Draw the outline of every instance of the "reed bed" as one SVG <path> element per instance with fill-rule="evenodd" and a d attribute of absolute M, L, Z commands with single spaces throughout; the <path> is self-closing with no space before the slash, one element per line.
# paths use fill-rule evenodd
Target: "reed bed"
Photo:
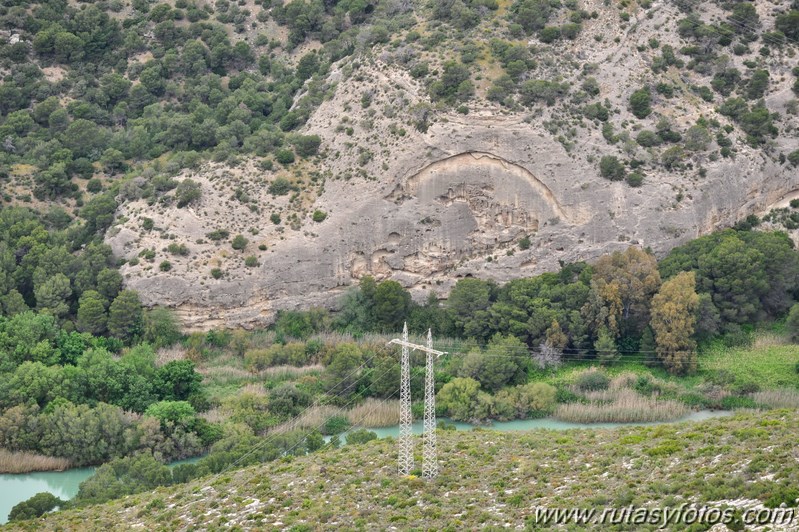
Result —
<path fill-rule="evenodd" d="M 354 426 L 369 428 L 392 426 L 399 424 L 399 402 L 370 398 L 349 410 L 329 405 L 317 405 L 310 408 L 298 417 L 278 425 L 269 429 L 269 432 L 284 433 L 292 430 L 313 429 L 318 429 L 324 425 L 329 418 L 337 416 L 344 417 Z"/>
<path fill-rule="evenodd" d="M 170 362 L 183 360 L 187 358 L 186 353 L 186 349 L 182 345 L 176 344 L 172 346 L 161 348 L 157 350 L 155 363 L 158 368 Z"/>
<path fill-rule="evenodd" d="M 241 395 L 248 394 L 259 396 L 268 396 L 267 391 L 263 385 L 259 383 L 248 383 L 240 388 L 237 395 Z"/>
<path fill-rule="evenodd" d="M 656 397 L 643 397 L 630 390 L 621 390 L 614 401 L 609 403 L 593 401 L 586 404 L 576 403 L 561 404 L 555 409 L 554 416 L 557 420 L 579 423 L 612 423 L 669 421 L 675 420 L 688 414 L 690 410 L 686 405 L 680 402 L 668 400 L 661 400 Z"/>
<path fill-rule="evenodd" d="M 778 389 L 762 391 L 751 394 L 751 397 L 756 403 L 774 408 L 799 408 L 799 391 L 792 389 L 782 388 L 784 389 Z"/>
<path fill-rule="evenodd" d="M 41 455 L 27 452 L 14 452 L 3 449 L 0 449 L 0 473 L 9 473 L 16 474 L 40 471 L 61 471 L 71 468 L 71 463 L 68 459 Z"/>
<path fill-rule="evenodd" d="M 621 391 L 619 390 L 611 389 L 592 391 L 581 392 L 573 388 L 573 392 L 580 395 L 592 403 L 610 403 L 616 401 Z"/>
<path fill-rule="evenodd" d="M 312 364 L 314 365 L 302 366 L 297 366 L 283 365 L 270 367 L 258 373 L 259 376 L 265 377 L 271 380 L 279 380 L 277 381 L 294 379 L 301 376 L 309 374 L 320 374 L 325 368 L 320 364 Z"/>
<path fill-rule="evenodd" d="M 351 424 L 367 428 L 373 428 L 391 426 L 399 424 L 399 401 L 395 400 L 384 400 L 369 398 L 361 404 L 347 411 L 346 415 Z"/>
<path fill-rule="evenodd" d="M 634 386 L 638 380 L 639 375 L 631 371 L 624 371 L 611 379 L 609 386 L 609 389 L 617 391 L 630 388 Z"/>
<path fill-rule="evenodd" d="M 196 368 L 197 373 L 203 376 L 205 385 L 223 387 L 235 387 L 245 385 L 248 383 L 258 383 L 261 379 L 256 375 L 241 368 L 229 366 L 223 366 L 221 367 L 200 367 Z"/>
<path fill-rule="evenodd" d="M 780 346 L 790 343 L 786 335 L 770 331 L 758 332 L 754 337 L 752 344 L 752 349 L 762 349 L 774 346 Z"/>
<path fill-rule="evenodd" d="M 339 416 L 345 416 L 346 412 L 342 409 L 338 407 L 327 405 L 318 405 L 310 408 L 298 417 L 278 425 L 269 429 L 270 434 L 271 432 L 281 433 L 294 430 L 309 429 L 317 429 L 323 426 L 330 417 Z"/>

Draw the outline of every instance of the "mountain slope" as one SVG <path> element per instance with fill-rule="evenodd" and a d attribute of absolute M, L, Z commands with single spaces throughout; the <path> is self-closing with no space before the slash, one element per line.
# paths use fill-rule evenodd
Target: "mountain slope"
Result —
<path fill-rule="evenodd" d="M 219 475 L 188 484 L 130 497 L 104 505 L 67 511 L 19 527 L 49 530 L 157 528 L 179 529 L 239 526 L 244 529 L 306 529 L 414 527 L 430 528 L 533 525 L 534 507 L 678 507 L 685 502 L 717 507 L 751 508 L 788 502 L 799 473 L 792 451 L 799 420 L 795 412 L 775 411 L 693 423 L 612 430 L 544 431 L 498 433 L 490 431 L 440 432 L 441 475 L 433 482 L 396 476 L 395 447 L 393 440 L 379 440 Z M 643 530 L 647 527 L 629 525 L 617 528 Z M 684 529 L 684 525 L 670 524 L 667 529 Z"/>

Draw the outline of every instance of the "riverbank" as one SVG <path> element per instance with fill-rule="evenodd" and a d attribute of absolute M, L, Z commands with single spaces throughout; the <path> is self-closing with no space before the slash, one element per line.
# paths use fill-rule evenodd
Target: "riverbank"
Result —
<path fill-rule="evenodd" d="M 744 509 L 795 505 L 795 486 L 799 485 L 799 464 L 792 457 L 799 428 L 799 412 L 786 410 L 746 413 L 698 422 L 553 433 L 545 429 L 513 434 L 494 431 L 441 431 L 438 441 L 440 476 L 430 483 L 416 477 L 399 477 L 396 472 L 396 446 L 391 440 L 384 439 L 227 472 L 221 476 L 202 477 L 182 486 L 169 486 L 101 505 L 67 510 L 39 520 L 9 526 L 8 530 L 84 530 L 175 529 L 231 527 L 246 529 L 350 529 L 368 526 L 379 529 L 424 527 L 429 529 L 505 527 L 522 528 L 531 526 L 535 508 L 678 507 L 683 503 L 719 508 Z M 671 523 L 665 530 L 685 530 L 684 523 Z M 656 530 L 659 524 L 625 529 Z M 774 530 L 796 530 L 794 524 Z"/>
<path fill-rule="evenodd" d="M 77 493 L 80 483 L 90 477 L 94 472 L 94 468 L 80 468 L 61 472 L 35 473 L 24 475 L 0 475 L 0 524 L 7 522 L 8 513 L 14 505 L 41 491 L 47 491 L 64 500 L 72 499 Z M 561 431 L 575 429 L 608 429 L 669 424 L 673 422 L 611 423 L 603 423 L 589 424 L 565 422 L 550 418 L 507 421 L 503 422 L 499 421 L 484 425 L 479 425 L 442 419 L 442 425 L 461 431 L 468 431 L 474 429 L 491 430 L 501 432 L 515 432 L 542 429 Z M 733 413 L 724 411 L 700 411 L 691 413 L 675 422 L 702 421 L 718 417 L 726 417 Z M 399 427 L 395 425 L 386 427 L 366 429 L 376 433 L 379 439 L 398 436 Z M 413 434 L 421 435 L 423 430 L 422 421 L 413 424 Z M 171 465 L 196 462 L 200 458 L 193 458 L 172 463 Z M 346 439 L 346 432 L 340 435 L 342 441 Z"/>

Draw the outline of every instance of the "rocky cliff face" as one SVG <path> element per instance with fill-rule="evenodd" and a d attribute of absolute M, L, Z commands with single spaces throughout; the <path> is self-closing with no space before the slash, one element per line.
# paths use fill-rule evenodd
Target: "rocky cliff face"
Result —
<path fill-rule="evenodd" d="M 157 250 L 164 246 L 163 233 L 189 247 L 189 257 L 174 257 L 170 272 L 156 272 L 145 264 L 123 267 L 127 285 L 139 291 L 146 304 L 173 306 L 189 327 L 254 326 L 270 322 L 278 309 L 334 306 L 341 294 L 365 275 L 398 280 L 421 300 L 431 290 L 444 295 L 458 278 L 473 276 L 503 281 L 557 269 L 563 263 L 586 260 L 632 244 L 651 248 L 658 256 L 693 237 L 733 224 L 752 213 L 762 213 L 799 190 L 799 172 L 778 156 L 797 149 L 797 116 L 784 112 L 792 99 L 790 68 L 796 62 L 786 55 L 766 59 L 772 80 L 764 105 L 781 116 L 781 134 L 764 149 L 751 148 L 740 133 L 733 133 L 735 157 L 719 157 L 713 139 L 706 150 L 683 152 L 682 160 L 668 168 L 657 163 L 659 154 L 630 140 L 663 117 L 683 132 L 701 117 L 727 126 L 731 120 L 717 112 L 718 102 L 707 102 L 693 95 L 687 87 L 700 81 L 672 67 L 665 75 L 683 94 L 677 99 L 655 97 L 653 116 L 637 124 L 627 108 L 631 92 L 654 76 L 647 65 L 657 51 L 639 45 L 654 37 L 681 46 L 673 31 L 676 9 L 666 4 L 648 19 L 641 11 L 625 30 L 608 22 L 613 10 L 597 4 L 585 6 L 600 12 L 576 41 L 554 47 L 541 62 L 544 76 L 578 86 L 588 64 L 601 89 L 599 97 L 613 110 L 609 121 L 628 136 L 612 146 L 604 139 L 599 123 L 569 114 L 569 101 L 536 108 L 508 110 L 479 96 L 468 104 L 468 114 L 430 106 L 426 89 L 393 60 L 390 52 L 378 50 L 332 68 L 329 79 L 336 92 L 315 111 L 303 130 L 322 137 L 322 151 L 315 165 L 289 171 L 263 171 L 248 163 L 239 168 L 209 167 L 191 176 L 203 186 L 203 199 L 186 210 L 168 206 L 157 213 L 136 201 L 121 206 L 120 221 L 107 238 L 118 255 L 131 258 L 147 247 Z M 647 169 L 643 186 L 636 188 L 600 177 L 597 165 L 600 156 L 613 153 L 636 160 Z M 242 253 L 203 237 L 218 227 L 246 235 L 251 241 Z M 293 197 L 270 195 L 266 187 L 279 175 L 287 175 L 298 187 Z M 140 230 L 141 217 L 146 215 L 164 230 L 160 235 Z M 234 190 L 244 190 L 252 200 L 248 205 L 228 199 Z M 322 222 L 311 221 L 313 209 L 327 214 Z M 256 256 L 259 266 L 246 267 L 244 256 Z M 269 217 L 279 211 L 284 223 L 276 226 Z M 223 272 L 218 280 L 208 274 L 214 266 Z M 735 65 L 743 59 L 726 57 Z"/>

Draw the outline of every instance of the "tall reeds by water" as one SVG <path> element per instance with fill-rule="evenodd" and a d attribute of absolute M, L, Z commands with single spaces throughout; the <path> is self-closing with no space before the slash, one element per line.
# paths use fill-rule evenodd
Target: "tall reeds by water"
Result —
<path fill-rule="evenodd" d="M 607 389 L 606 393 L 599 392 L 585 403 L 571 403 L 558 405 L 553 415 L 558 420 L 579 423 L 611 423 L 669 421 L 677 419 L 688 414 L 691 410 L 684 404 L 677 401 L 659 399 L 655 396 L 651 397 L 642 396 L 631 390 L 626 389 L 616 392 Z"/>
<path fill-rule="evenodd" d="M 68 459 L 41 455 L 27 452 L 14 452 L 3 449 L 0 449 L 0 473 L 14 473 L 12 474 L 27 473 L 37 471 L 61 471 L 71 468 L 71 463 Z"/>

